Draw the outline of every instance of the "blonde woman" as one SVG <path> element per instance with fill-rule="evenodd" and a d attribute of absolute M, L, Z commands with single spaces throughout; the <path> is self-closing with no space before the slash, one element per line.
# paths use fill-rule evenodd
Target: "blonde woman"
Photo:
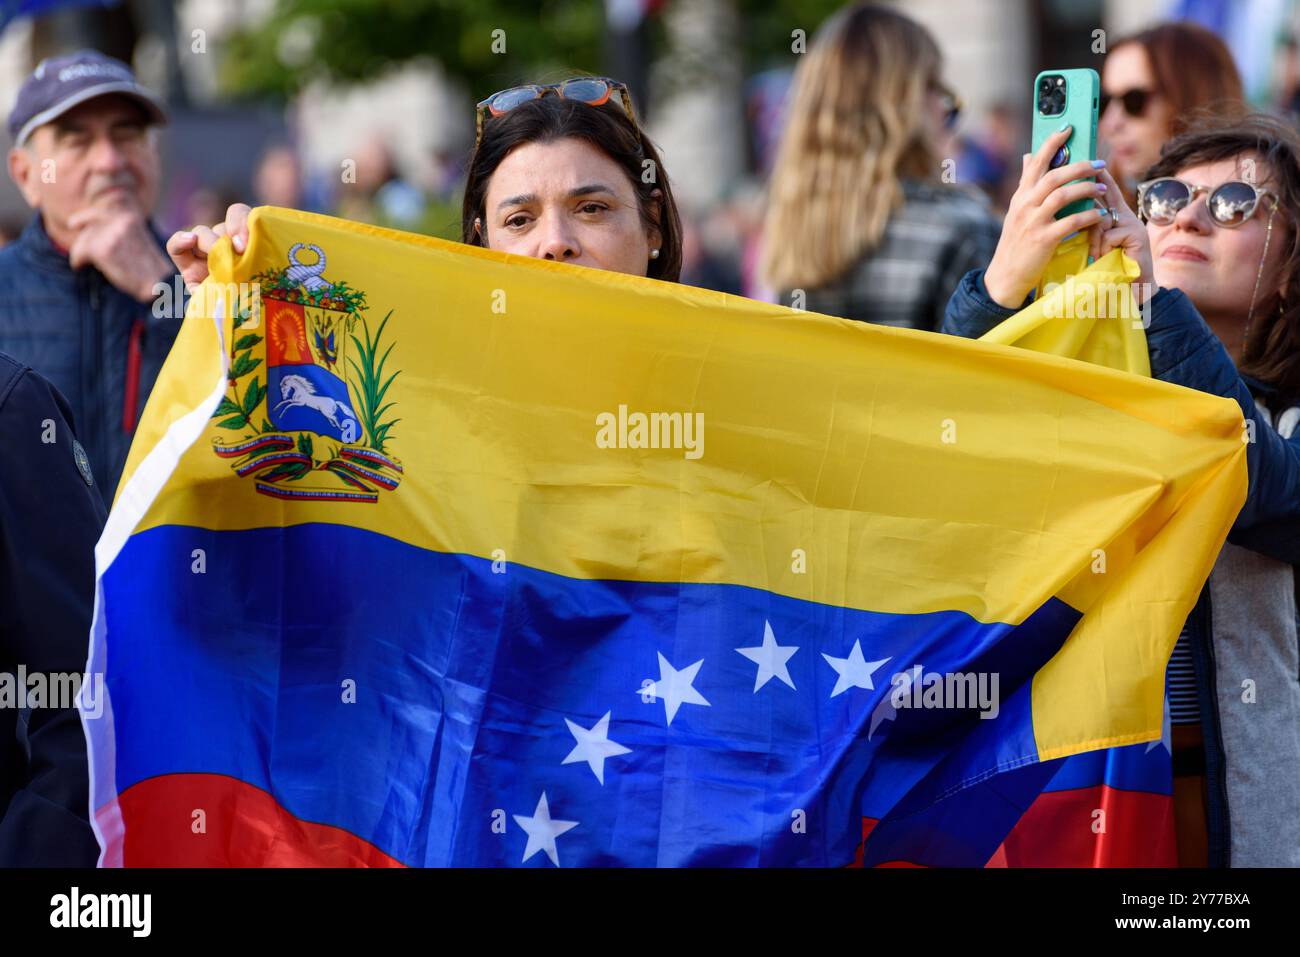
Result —
<path fill-rule="evenodd" d="M 957 99 L 941 82 L 942 58 L 935 41 L 922 26 L 892 10 L 869 3 L 843 8 L 823 25 L 796 73 L 787 123 L 771 180 L 760 268 L 768 288 L 779 290 L 781 302 L 818 312 L 885 325 L 930 330 L 938 329 L 948 299 L 967 270 L 986 266 L 997 244 L 1000 226 L 982 198 L 940 181 L 945 166 L 940 150 L 959 109 Z"/>

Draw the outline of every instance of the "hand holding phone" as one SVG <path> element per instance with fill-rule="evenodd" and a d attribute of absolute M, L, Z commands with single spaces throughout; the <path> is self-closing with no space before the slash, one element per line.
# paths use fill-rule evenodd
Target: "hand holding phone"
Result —
<path fill-rule="evenodd" d="M 999 242 L 984 278 L 987 291 L 996 302 L 1008 308 L 1019 308 L 1038 281 L 1060 242 L 1073 233 L 1097 226 L 1105 212 L 1105 207 L 1096 205 L 1093 198 L 1105 198 L 1106 189 L 1092 178 L 1105 163 L 1078 159 L 1052 169 L 1051 164 L 1074 131 L 1068 128 L 1049 134 L 1034 154 L 1026 155 L 1019 185 L 1011 200 Z M 1063 211 L 1072 207 L 1083 210 L 1062 216 Z"/>

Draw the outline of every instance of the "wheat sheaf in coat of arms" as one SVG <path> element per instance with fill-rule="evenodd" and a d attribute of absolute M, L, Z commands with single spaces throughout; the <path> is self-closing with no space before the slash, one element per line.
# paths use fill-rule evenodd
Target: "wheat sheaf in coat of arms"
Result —
<path fill-rule="evenodd" d="M 315 243 L 296 243 L 288 252 L 288 266 L 263 271 L 252 278 L 259 302 L 241 301 L 234 315 L 231 356 L 226 393 L 212 417 L 218 427 L 238 436 L 213 439 L 214 450 L 241 478 L 252 477 L 257 492 L 282 499 L 375 503 L 382 492 L 397 489 L 404 470 L 390 448 L 394 401 L 385 401 L 398 371 L 384 371 L 393 344 L 382 346 L 390 311 L 372 333 L 366 318 L 366 295 L 343 281 L 326 280 L 326 253 Z"/>

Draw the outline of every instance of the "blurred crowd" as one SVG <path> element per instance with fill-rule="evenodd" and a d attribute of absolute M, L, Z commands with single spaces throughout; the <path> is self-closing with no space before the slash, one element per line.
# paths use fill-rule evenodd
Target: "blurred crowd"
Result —
<path fill-rule="evenodd" d="M 385 134 L 372 132 L 355 149 L 354 177 L 342 177 L 337 171 L 313 169 L 304 147 L 285 134 L 250 156 L 251 194 L 243 195 L 235 183 L 206 183 L 180 176 L 160 208 L 157 223 L 165 232 L 217 220 L 233 201 L 306 209 L 376 224 L 452 238 L 458 233 L 459 200 L 465 177 L 465 152 L 441 151 L 431 158 L 433 181 L 405 177 Z M 749 137 L 750 173 L 715 204 L 681 209 L 686 237 L 682 282 L 764 300 L 776 297 L 759 275 L 757 254 L 765 211 L 765 191 L 785 124 L 794 70 L 768 69 L 751 76 L 745 86 L 745 113 Z M 1201 91 L 1193 89 L 1202 71 L 1179 70 L 1179 62 L 1214 63 L 1216 76 L 1231 56 L 1221 42 L 1209 53 L 1198 43 L 1179 48 L 1174 40 L 1145 46 L 1141 54 L 1132 45 L 1105 59 L 1112 87 L 1151 70 L 1151 83 L 1168 86 L 1149 105 L 1130 116 L 1121 100 L 1104 116 L 1098 153 L 1131 177 L 1156 159 L 1160 142 L 1175 130 L 1166 115 L 1186 111 Z M 983 195 L 996 215 L 1003 216 L 1019 175 L 1019 157 L 1028 146 L 1028 98 L 995 102 L 978 117 L 962 116 L 936 148 L 939 155 L 952 158 L 956 184 Z M 1300 121 L 1300 42 L 1288 36 L 1278 44 L 1267 108 Z M 21 215 L 0 215 L 0 246 L 18 236 L 24 222 Z"/>
<path fill-rule="evenodd" d="M 351 175 L 315 168 L 289 131 L 250 156 L 251 193 L 244 195 L 234 182 L 206 183 L 181 175 L 161 204 L 155 221 L 164 232 L 221 219 L 225 209 L 235 201 L 302 209 L 454 239 L 458 232 L 459 204 L 466 168 L 466 153 L 441 150 L 429 160 L 433 176 L 404 177 L 394 146 L 383 133 L 368 133 L 353 152 Z M 745 114 L 749 138 L 750 171 L 719 202 L 694 207 L 683 205 L 684 253 L 683 283 L 773 301 L 777 292 L 765 283 L 758 268 L 767 186 L 786 119 L 795 71 L 781 68 L 754 73 L 745 84 Z M 1170 34 L 1121 46 L 1104 59 L 1110 85 L 1155 92 L 1149 104 L 1118 100 L 1102 119 L 1098 154 L 1131 179 L 1156 160 L 1160 143 L 1178 130 L 1173 118 L 1193 111 L 1196 104 L 1210 99 L 1201 76 L 1237 75 L 1226 45 L 1185 40 L 1182 34 Z M 978 117 L 960 117 L 936 145 L 937 155 L 952 159 L 951 179 L 959 186 L 985 197 L 994 215 L 1003 216 L 1019 176 L 1019 159 L 1028 145 L 1029 117 L 1025 99 L 996 101 Z M 1300 123 L 1300 41 L 1290 35 L 1278 42 L 1267 109 Z M 0 246 L 16 238 L 25 222 L 19 214 L 0 214 Z M 1219 90 L 1222 99 L 1243 97 L 1239 77 L 1234 90 Z M 1179 68 L 1188 61 L 1203 65 L 1195 71 Z M 1187 36 L 1197 36 L 1190 24 Z"/>

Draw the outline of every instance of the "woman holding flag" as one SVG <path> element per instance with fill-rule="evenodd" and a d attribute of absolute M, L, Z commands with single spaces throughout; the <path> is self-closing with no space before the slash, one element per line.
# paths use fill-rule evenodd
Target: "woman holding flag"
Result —
<path fill-rule="evenodd" d="M 1048 160 L 1067 135 L 1063 130 L 1027 162 L 989 270 L 967 272 L 948 305 L 944 331 L 976 337 L 1018 310 L 1062 239 L 1077 229 L 1092 228 L 1095 252 L 1119 246 L 1142 265 L 1138 298 L 1158 279 L 1167 287 L 1151 296 L 1150 363 L 1158 378 L 1238 400 L 1255 433 L 1248 455 L 1252 490 L 1233 533 L 1257 552 L 1233 551 L 1217 577 L 1234 603 L 1210 605 L 1211 586 L 1189 620 L 1186 640 L 1196 657 L 1208 787 L 1208 849 L 1199 807 L 1191 807 L 1180 835 L 1189 862 L 1298 863 L 1300 853 L 1300 751 L 1300 690 L 1295 681 L 1295 608 L 1282 603 L 1291 563 L 1300 561 L 1300 436 L 1291 434 L 1295 419 L 1278 406 L 1278 430 L 1251 397 L 1264 383 L 1243 379 L 1196 309 L 1211 317 L 1259 317 L 1246 339 L 1245 356 L 1266 360 L 1260 368 L 1278 373 L 1275 350 L 1297 341 L 1297 316 L 1283 305 L 1290 276 L 1300 275 L 1296 225 L 1300 220 L 1300 170 L 1289 140 L 1280 135 L 1255 148 L 1254 132 L 1240 133 L 1230 157 L 1258 154 L 1277 185 L 1257 191 L 1198 156 L 1172 170 L 1171 175 L 1208 176 L 1237 213 L 1223 221 L 1211 217 L 1197 190 L 1180 199 L 1175 186 L 1160 186 L 1144 208 L 1158 242 L 1160 269 L 1152 271 L 1151 239 L 1104 168 L 1100 184 L 1070 182 L 1098 174 L 1087 162 L 1048 171 Z M 479 103 L 477 144 L 470 162 L 462 214 L 463 239 L 468 243 L 537 258 L 675 281 L 681 265 L 680 224 L 672 192 L 655 149 L 637 124 L 625 86 L 604 78 L 578 78 L 550 86 L 521 86 L 502 91 Z M 189 284 L 207 276 L 206 255 L 221 236 L 229 234 L 238 253 L 247 241 L 248 205 L 235 204 L 222 224 L 175 233 L 167 248 Z M 1227 714 L 1223 705 L 1246 677 L 1272 686 L 1286 674 L 1291 678 L 1270 691 L 1268 705 L 1247 713 L 1254 723 Z M 1259 619 L 1260 607 L 1244 608 L 1247 577 L 1269 581 L 1269 637 L 1261 643 L 1246 626 Z M 1194 232 L 1203 259 L 1225 273 L 1194 285 L 1196 257 L 1168 237 Z M 1114 205 L 1057 222 L 1054 211 L 1084 196 L 1109 198 Z M 1262 299 L 1232 271 L 1237 262 L 1258 262 Z M 1274 386 L 1293 395 L 1300 388 L 1293 365 Z M 1260 788 L 1259 770 L 1282 774 L 1287 786 Z M 1261 732 L 1283 743 L 1266 757 L 1256 744 Z M 1228 649 L 1220 634 L 1252 635 Z M 1230 853 L 1227 808 L 1231 799 L 1233 816 Z M 1216 680 L 1224 697 L 1214 705 Z"/>
<path fill-rule="evenodd" d="M 1119 247 L 1141 267 L 1133 292 L 1149 313 L 1148 343 L 1153 377 L 1237 400 L 1246 419 L 1250 493 L 1170 662 L 1168 691 L 1174 726 L 1175 810 L 1180 864 L 1293 867 L 1300 863 L 1300 669 L 1297 659 L 1296 566 L 1300 561 L 1300 230 L 1300 145 L 1293 132 L 1272 117 L 1257 115 L 1190 130 L 1169 143 L 1139 189 L 1139 216 L 1130 211 L 1113 176 L 1099 163 L 1098 182 L 1072 182 L 1093 174 L 1086 161 L 1050 171 L 1049 160 L 1068 135 L 1068 129 L 1049 138 L 1035 155 L 1028 155 L 995 255 L 987 270 L 968 273 L 949 302 L 943 332 L 978 337 L 1023 307 L 1060 241 L 1079 228 L 1090 228 L 1095 254 Z M 1098 208 L 1057 221 L 1056 211 L 1080 197 L 1097 198 Z"/>

